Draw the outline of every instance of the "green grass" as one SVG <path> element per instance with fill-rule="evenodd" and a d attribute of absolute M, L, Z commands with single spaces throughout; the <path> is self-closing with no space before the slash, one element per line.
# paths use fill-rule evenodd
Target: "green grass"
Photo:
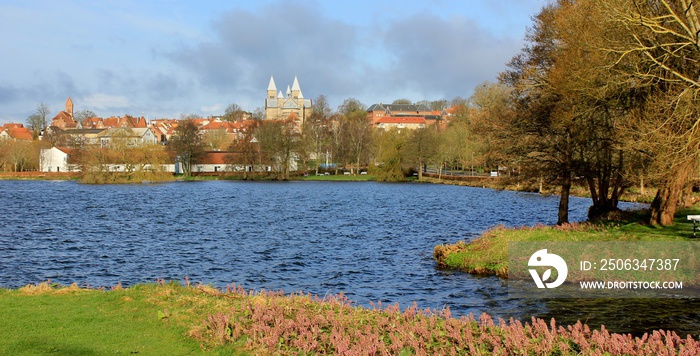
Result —
<path fill-rule="evenodd" d="M 251 293 L 235 286 L 225 293 L 208 286 L 185 286 L 175 283 L 161 283 L 108 290 L 81 289 L 75 286 L 63 287 L 43 283 L 14 290 L 0 290 L 0 355 L 97 355 L 120 354 L 162 355 L 221 354 L 289 355 L 374 354 L 410 355 L 415 354 L 550 354 L 567 355 L 610 354 L 615 350 L 628 350 L 633 354 L 655 354 L 654 350 L 668 350 L 673 354 L 683 351 L 692 354 L 700 354 L 700 344 L 690 337 L 684 338 L 668 332 L 664 338 L 656 336 L 635 340 L 629 335 L 588 332 L 589 327 L 579 323 L 569 328 L 539 319 L 523 324 L 519 322 L 501 323 L 484 314 L 477 321 L 473 316 L 454 318 L 448 309 L 431 311 L 418 309 L 415 304 L 403 310 L 398 305 L 384 306 L 379 303 L 371 308 L 358 307 L 341 295 L 331 295 L 321 298 L 300 294 L 286 295 L 274 292 Z"/>
<path fill-rule="evenodd" d="M 454 244 L 439 245 L 434 248 L 434 256 L 439 266 L 443 268 L 462 270 L 470 273 L 495 275 L 506 278 L 508 274 L 508 242 L 533 241 L 574 241 L 578 242 L 601 241 L 680 241 L 691 240 L 693 227 L 692 222 L 686 220 L 686 215 L 693 214 L 700 214 L 700 209 L 695 208 L 679 211 L 675 218 L 674 224 L 670 226 L 655 226 L 641 223 L 643 219 L 642 213 L 632 214 L 622 221 L 594 224 L 586 223 L 557 227 L 541 226 L 512 229 L 501 227 L 496 227 L 486 232 L 478 238 L 468 243 L 461 241 Z"/>
<path fill-rule="evenodd" d="M 153 355 L 183 355 L 201 353 L 200 342 L 188 336 L 188 331 L 192 324 L 201 321 L 207 311 L 217 311 L 217 300 L 204 297 L 193 288 L 188 289 L 175 284 L 138 286 L 133 288 L 107 291 L 81 289 L 74 287 L 58 289 L 42 284 L 36 287 L 27 287 L 16 290 L 0 290 L 0 355 L 43 355 L 47 354 L 68 355 L 132 354 Z M 237 350 L 230 348 L 214 350 L 230 353 Z"/>
<path fill-rule="evenodd" d="M 298 177 L 299 180 L 308 181 L 374 181 L 375 177 L 372 175 L 326 175 L 317 176 L 312 174 L 308 174 L 310 175 L 306 177 Z"/>

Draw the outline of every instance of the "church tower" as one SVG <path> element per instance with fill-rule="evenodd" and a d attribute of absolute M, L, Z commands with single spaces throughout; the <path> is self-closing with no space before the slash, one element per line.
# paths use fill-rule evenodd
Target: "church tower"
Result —
<path fill-rule="evenodd" d="M 277 90 L 273 77 L 271 76 L 267 90 L 267 99 L 269 100 L 273 100 L 276 98 L 276 94 Z"/>
<path fill-rule="evenodd" d="M 295 76 L 291 90 L 291 95 L 293 99 L 298 100 L 300 96 L 301 91 L 300 86 L 298 82 L 297 76 Z"/>
<path fill-rule="evenodd" d="M 66 107 L 65 112 L 72 118 L 74 117 L 73 108 L 73 103 L 71 98 L 69 96 L 66 102 Z"/>
<path fill-rule="evenodd" d="M 311 99 L 305 99 L 301 91 L 298 79 L 295 75 L 292 86 L 287 85 L 286 91 L 278 90 L 276 85 L 271 75 L 267 90 L 267 94 L 265 102 L 265 111 L 266 119 L 271 120 L 285 120 L 291 116 L 297 118 L 301 125 L 306 119 L 307 115 L 311 113 L 312 103 Z"/>

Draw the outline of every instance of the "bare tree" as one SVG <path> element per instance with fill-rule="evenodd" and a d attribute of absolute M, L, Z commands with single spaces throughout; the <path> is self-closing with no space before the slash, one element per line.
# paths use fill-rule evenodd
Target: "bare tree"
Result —
<path fill-rule="evenodd" d="M 363 103 L 358 100 L 354 98 L 348 98 L 339 106 L 337 111 L 342 114 L 346 116 L 353 112 L 360 111 L 366 111 L 366 107 Z"/>
<path fill-rule="evenodd" d="M 241 137 L 230 144 L 228 149 L 231 153 L 228 154 L 225 159 L 228 164 L 233 165 L 243 165 L 243 179 L 248 179 L 248 167 L 251 167 L 254 172 L 255 166 L 259 161 L 260 159 L 259 145 L 254 140 L 255 136 L 254 135 L 262 120 L 255 120 L 251 126 L 247 128 Z"/>
<path fill-rule="evenodd" d="M 415 130 L 411 133 L 407 146 L 407 161 L 415 164 L 418 169 L 418 178 L 419 180 L 423 178 L 423 171 L 424 166 L 431 162 L 435 163 L 439 144 L 439 134 L 435 127 L 428 127 Z"/>
<path fill-rule="evenodd" d="M 81 123 L 85 121 L 86 119 L 91 118 L 97 117 L 97 114 L 90 110 L 79 110 L 81 111 L 77 111 L 74 115 L 74 119 L 78 122 Z"/>
<path fill-rule="evenodd" d="M 235 122 L 244 120 L 246 116 L 246 112 L 237 104 L 233 103 L 228 105 L 222 118 L 227 121 Z"/>
<path fill-rule="evenodd" d="M 293 120 L 275 121 L 270 120 L 262 122 L 255 134 L 260 146 L 263 155 L 268 158 L 270 163 L 277 175 L 277 179 L 289 180 L 292 161 L 295 157 L 299 140 L 299 135 L 296 124 Z"/>
<path fill-rule="evenodd" d="M 316 160 L 315 173 L 318 174 L 319 172 L 320 161 L 328 142 L 327 142 L 330 136 L 329 119 L 332 113 L 330 108 L 324 95 L 320 95 L 316 100 L 308 120 L 304 121 L 303 136 L 307 146 L 309 146 L 315 160 Z"/>
<path fill-rule="evenodd" d="M 361 166 L 363 158 L 367 155 L 368 149 L 371 142 L 371 124 L 368 120 L 366 112 L 363 110 L 355 110 L 345 116 L 344 133 L 347 139 L 348 147 L 354 160 L 354 167 L 351 166 L 351 174 L 357 174 Z"/>
<path fill-rule="evenodd" d="M 28 126 L 34 133 L 34 140 L 46 129 L 47 125 L 47 118 L 50 113 L 50 109 L 47 103 L 43 103 L 37 104 L 35 111 L 35 113 L 31 115 L 27 118 L 27 122 Z"/>
<path fill-rule="evenodd" d="M 191 166 L 201 157 L 205 154 L 204 147 L 198 128 L 192 120 L 180 120 L 173 136 L 169 142 L 168 148 L 176 154 L 182 164 L 184 176 L 188 176 L 191 175 Z"/>
<path fill-rule="evenodd" d="M 651 223 L 666 225 L 671 224 L 681 196 L 691 176 L 696 173 L 698 156 L 697 148 L 700 143 L 700 109 L 697 104 L 697 98 L 700 94 L 700 21 L 696 4 L 690 0 L 658 0 L 654 1 L 622 0 L 609 1 L 597 0 L 596 4 L 605 10 L 618 35 L 616 41 L 607 43 L 606 49 L 612 57 L 612 64 L 620 76 L 620 80 L 629 86 L 634 95 L 630 95 L 633 106 L 631 118 L 624 127 L 628 134 L 628 147 L 646 156 L 652 167 L 649 171 L 656 172 L 660 187 L 652 204 Z"/>
<path fill-rule="evenodd" d="M 9 143 L 6 152 L 7 161 L 12 165 L 14 172 L 20 172 L 33 167 L 32 161 L 35 156 L 35 151 L 33 141 L 17 140 Z"/>

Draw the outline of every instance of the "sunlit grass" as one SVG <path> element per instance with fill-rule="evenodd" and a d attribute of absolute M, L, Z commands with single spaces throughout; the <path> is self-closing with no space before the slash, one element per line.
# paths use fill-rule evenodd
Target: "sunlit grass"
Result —
<path fill-rule="evenodd" d="M 224 292 L 208 286 L 183 286 L 178 283 L 161 283 L 122 289 L 100 290 L 53 286 L 47 283 L 13 290 L 0 290 L 0 336 L 0 354 L 54 354 L 77 355 L 112 354 L 180 355 L 201 353 L 273 355 L 387 354 L 396 355 L 459 354 L 488 355 L 535 354 L 583 355 L 606 354 L 653 355 L 665 352 L 670 354 L 693 355 L 700 353 L 700 344 L 690 337 L 681 337 L 672 332 L 657 331 L 639 338 L 590 328 L 580 323 L 567 327 L 533 318 L 529 322 L 494 320 L 485 314 L 476 319 L 470 316 L 454 318 L 448 310 L 421 310 L 414 305 L 402 310 L 398 305 L 384 306 L 379 304 L 369 308 L 358 307 L 341 295 L 333 295 L 322 298 L 303 294 L 284 295 L 278 292 L 249 292 L 233 285 Z"/>
<path fill-rule="evenodd" d="M 508 243 L 526 241 L 577 242 L 604 241 L 683 241 L 691 239 L 693 228 L 692 222 L 686 220 L 686 215 L 693 214 L 700 214 L 700 209 L 687 209 L 679 212 L 676 216 L 674 225 L 668 226 L 656 226 L 643 223 L 643 212 L 629 214 L 624 220 L 601 223 L 577 223 L 560 226 L 541 226 L 514 228 L 496 227 L 489 230 L 471 242 L 460 241 L 453 244 L 438 245 L 434 249 L 434 257 L 440 267 L 463 270 L 471 273 L 496 275 L 502 277 L 508 277 Z"/>
<path fill-rule="evenodd" d="M 186 302 L 198 296 L 196 290 L 168 284 L 158 286 L 152 285 L 106 291 L 79 288 L 75 286 L 64 288 L 53 287 L 46 283 L 35 286 L 30 286 L 15 290 L 0 290 L 0 354 L 7 355 L 34 354 L 83 355 L 106 354 L 137 354 L 182 355 L 200 352 L 200 342 L 187 336 L 188 326 L 201 320 L 204 310 L 211 312 L 212 307 L 198 309 Z"/>

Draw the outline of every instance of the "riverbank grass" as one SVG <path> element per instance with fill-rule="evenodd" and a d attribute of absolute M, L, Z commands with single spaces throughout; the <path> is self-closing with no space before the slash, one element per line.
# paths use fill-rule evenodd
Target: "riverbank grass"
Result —
<path fill-rule="evenodd" d="M 57 287 L 45 283 L 35 286 L 29 286 L 14 290 L 0 290 L 0 336 L 0 354 L 7 355 L 33 354 L 82 355 L 107 354 L 147 354 L 178 355 L 200 353 L 200 341 L 187 336 L 187 332 L 191 324 L 201 321 L 202 315 L 217 309 L 217 302 L 194 288 L 185 288 L 176 284 L 144 285 L 126 289 L 118 288 L 109 291 L 72 287 Z"/>
<path fill-rule="evenodd" d="M 310 174 L 307 176 L 302 176 L 298 177 L 299 180 L 308 181 L 372 181 L 377 180 L 375 176 L 367 174 L 363 175 L 346 175 L 342 174 L 338 175 L 317 175 Z"/>
<path fill-rule="evenodd" d="M 277 292 L 248 292 L 239 287 L 232 286 L 225 292 L 206 286 L 183 286 L 178 283 L 162 283 L 141 285 L 126 289 L 100 290 L 53 286 L 48 283 L 11 290 L 0 290 L 0 336 L 0 354 L 52 354 L 79 355 L 112 354 L 180 355 L 201 353 L 224 354 L 284 355 L 377 354 L 408 355 L 421 354 L 543 354 L 574 355 L 613 354 L 655 355 L 664 352 L 670 354 L 695 355 L 700 352 L 700 343 L 691 337 L 682 337 L 672 332 L 656 331 L 641 338 L 634 338 L 630 335 L 611 334 L 604 329 L 594 330 L 580 323 L 566 327 L 534 318 L 529 322 L 494 320 L 485 313 L 477 319 L 469 316 L 454 319 L 447 308 L 439 311 L 421 310 L 414 306 L 401 310 L 397 304 L 386 307 L 379 304 L 369 308 L 357 307 L 340 294 L 320 298 L 302 294 L 285 295 Z"/>
<path fill-rule="evenodd" d="M 700 214 L 699 208 L 681 210 L 675 217 L 674 224 L 670 226 L 655 226 L 642 223 L 645 212 L 629 212 L 621 220 L 596 223 L 577 223 L 560 226 L 541 226 L 515 228 L 495 227 L 486 232 L 471 242 L 460 241 L 453 244 L 447 244 L 437 245 L 434 249 L 434 257 L 439 267 L 464 271 L 475 274 L 496 275 L 507 279 L 508 273 L 508 243 L 528 241 L 574 242 L 609 241 L 681 241 L 690 240 L 693 232 L 693 223 L 687 220 L 686 215 Z"/>

